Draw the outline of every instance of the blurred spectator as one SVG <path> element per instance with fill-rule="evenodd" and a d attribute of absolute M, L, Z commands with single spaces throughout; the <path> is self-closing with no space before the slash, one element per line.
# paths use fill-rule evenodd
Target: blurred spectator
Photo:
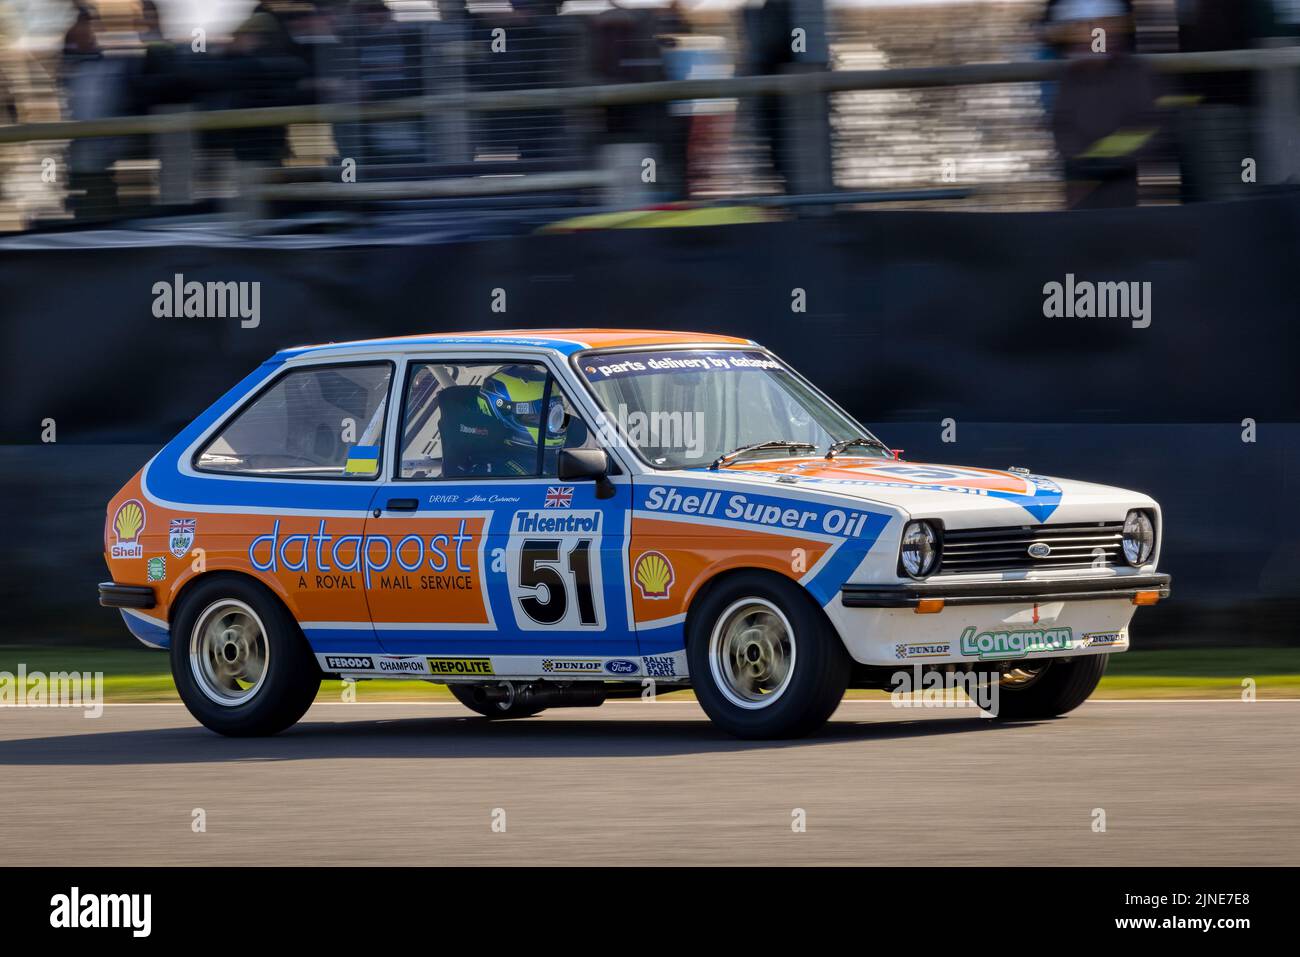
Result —
<path fill-rule="evenodd" d="M 745 6 L 741 12 L 745 44 L 745 74 L 752 75 L 780 73 L 786 66 L 797 62 L 792 46 L 791 0 L 766 0 L 757 6 Z M 773 173 L 787 185 L 793 180 L 792 155 L 795 146 L 781 96 L 763 96 L 754 98 L 753 108 L 758 135 L 768 145 Z"/>
<path fill-rule="evenodd" d="M 1047 0 L 1040 20 L 1036 27 L 1040 42 L 1035 59 L 1046 60 L 1061 60 L 1066 58 L 1065 44 L 1059 36 L 1059 31 L 1053 26 L 1059 8 L 1064 0 Z M 1053 112 L 1058 85 L 1055 81 L 1041 84 L 1041 93 L 1044 109 L 1049 115 Z M 1130 19 L 1133 15 L 1133 0 L 1120 0 Z"/>
<path fill-rule="evenodd" d="M 583 82 L 583 29 L 578 18 L 560 15 L 563 0 L 513 0 L 509 13 L 492 12 L 471 14 L 476 49 L 479 53 L 469 79 L 476 90 L 548 89 L 576 85 Z M 563 110 L 503 110 L 481 114 L 478 155 L 548 162 L 566 154 L 570 145 L 566 140 L 570 124 Z"/>
<path fill-rule="evenodd" d="M 370 103 L 417 95 L 422 92 L 422 37 L 419 31 L 399 23 L 384 0 L 354 0 L 342 15 L 339 32 L 349 68 L 346 81 L 341 84 L 338 95 L 341 101 Z M 400 119 L 390 121 L 340 124 L 335 131 L 341 156 L 355 158 L 359 164 L 407 164 L 419 161 L 424 156 L 423 125 L 419 119 Z"/>
<path fill-rule="evenodd" d="M 676 101 L 668 105 L 675 138 L 680 138 L 686 195 L 692 196 L 721 188 L 719 180 L 734 126 L 734 101 L 724 98 Z M 689 34 L 689 25 L 683 16 L 680 26 L 661 36 L 666 77 L 671 80 L 720 79 L 734 76 L 734 67 L 724 37 Z"/>
<path fill-rule="evenodd" d="M 261 0 L 249 16 L 234 32 L 221 60 L 221 90 L 211 98 L 210 106 L 217 109 L 236 109 L 302 104 L 313 102 L 314 51 L 295 37 L 294 24 L 314 23 L 315 6 L 301 0 Z M 287 156 L 287 129 L 282 127 L 220 132 L 213 137 L 214 145 L 231 149 L 239 160 L 252 163 L 278 163 Z"/>
<path fill-rule="evenodd" d="M 4 62 L 0 58 L 0 123 L 14 123 L 18 122 L 19 111 L 17 102 L 13 94 L 10 78 L 5 68 Z M 10 41 L 7 32 L 8 25 L 3 17 L 0 17 L 0 49 L 7 47 Z M 0 196 L 4 191 L 3 177 L 0 176 Z"/>
<path fill-rule="evenodd" d="M 60 65 L 60 80 L 66 104 L 66 116 L 73 120 L 91 120 L 122 115 L 130 111 L 132 60 L 122 55 L 110 55 L 100 44 L 102 22 L 96 9 L 87 4 L 78 5 L 74 21 L 65 34 Z M 78 219 L 111 215 L 117 208 L 113 165 L 127 153 L 128 141 L 121 137 L 74 138 L 68 148 L 68 206 Z"/>
<path fill-rule="evenodd" d="M 1246 10 L 1253 35 L 1273 37 L 1300 37 L 1300 0 L 1241 0 L 1241 4 Z"/>
<path fill-rule="evenodd" d="M 1185 98 L 1176 118 L 1183 202 L 1233 198 L 1243 195 L 1246 187 L 1240 175 L 1242 158 L 1252 154 L 1251 115 L 1253 111 L 1254 79 L 1248 72 L 1218 73 L 1184 75 L 1180 84 Z M 1256 44 L 1270 0 L 1180 0 L 1177 8 L 1179 47 L 1184 52 L 1248 49 Z"/>
<path fill-rule="evenodd" d="M 666 198 L 674 199 L 685 198 L 690 191 L 689 151 L 693 121 L 691 102 L 671 102 L 665 104 L 661 118 L 660 163 L 660 192 Z M 690 47 L 691 24 L 675 1 L 660 11 L 655 26 L 660 66 L 664 80 L 682 80 L 693 76 L 692 62 L 697 59 Z M 693 75 L 702 75 L 696 69 Z"/>
<path fill-rule="evenodd" d="M 1295 70 L 1271 70 L 1256 73 L 1253 79 L 1256 95 L 1253 126 L 1256 136 L 1250 147 L 1259 164 L 1259 183 L 1300 185 L 1300 158 L 1295 149 L 1300 137 L 1300 84 Z M 1300 0 L 1247 0 L 1249 30 L 1255 46 L 1275 48 L 1300 46 Z"/>
<path fill-rule="evenodd" d="M 677 25 L 675 19 L 666 20 L 655 8 L 626 8 L 616 4 L 590 19 L 590 73 L 595 84 L 619 84 L 660 81 L 667 78 L 659 37 Z M 674 194 L 680 190 L 682 151 L 670 128 L 668 105 L 664 103 L 644 103 L 604 108 L 599 136 L 602 145 L 627 144 L 659 144 L 660 150 L 657 164 L 663 175 L 657 175 L 657 187 Z"/>
<path fill-rule="evenodd" d="M 141 0 L 141 5 L 138 34 L 142 42 L 146 43 L 160 42 L 164 40 L 161 28 L 161 24 L 158 6 L 153 0 Z"/>
<path fill-rule="evenodd" d="M 1139 158 L 1154 138 L 1156 131 L 1154 84 L 1147 69 L 1128 53 L 1132 19 L 1121 0 L 1062 0 L 1053 11 L 1049 35 L 1071 62 L 1061 81 L 1052 114 L 1052 129 L 1058 152 L 1064 161 L 1067 184 L 1067 206 L 1072 209 L 1089 209 L 1137 205 Z M 1093 52 L 1101 40 L 1106 52 Z"/>

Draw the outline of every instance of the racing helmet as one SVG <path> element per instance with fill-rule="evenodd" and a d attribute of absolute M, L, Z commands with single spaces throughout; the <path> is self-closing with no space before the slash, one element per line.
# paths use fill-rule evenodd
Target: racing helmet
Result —
<path fill-rule="evenodd" d="M 510 443 L 536 447 L 539 427 L 543 420 L 541 407 L 547 376 L 545 371 L 532 366 L 515 365 L 502 367 L 486 379 L 481 386 L 478 401 L 480 411 L 502 423 L 508 430 Z M 561 396 L 553 388 L 545 419 L 547 426 L 546 447 L 557 448 L 563 445 L 567 422 Z"/>

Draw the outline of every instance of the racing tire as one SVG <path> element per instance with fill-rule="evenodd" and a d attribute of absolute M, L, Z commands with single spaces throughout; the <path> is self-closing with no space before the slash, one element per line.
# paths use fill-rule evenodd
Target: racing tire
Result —
<path fill-rule="evenodd" d="M 199 583 L 183 599 L 173 622 L 170 655 L 173 678 L 186 709 L 203 725 L 214 732 L 233 737 L 269 736 L 291 727 L 306 713 L 319 690 L 322 674 L 302 632 L 285 607 L 263 586 L 240 577 L 220 576 Z"/>
<path fill-rule="evenodd" d="M 1025 720 L 1050 718 L 1066 714 L 1083 704 L 1095 690 L 1106 668 L 1109 655 L 1100 654 L 1077 657 L 1069 660 L 1053 659 L 1047 661 L 1044 670 L 1021 688 L 1004 680 L 999 684 L 996 720 Z"/>
<path fill-rule="evenodd" d="M 688 613 L 686 644 L 691 682 L 700 705 L 717 727 L 741 739 L 773 739 L 801 737 L 821 728 L 838 706 L 850 679 L 851 660 L 840 639 L 815 603 L 798 584 L 775 575 L 745 572 L 726 578 L 694 604 Z"/>
<path fill-rule="evenodd" d="M 482 696 L 482 684 L 448 683 L 448 688 L 456 699 L 467 708 L 490 720 L 496 720 L 531 717 L 545 710 L 544 706 L 526 706 L 518 701 L 512 701 L 507 704 L 503 702 L 490 700 Z"/>

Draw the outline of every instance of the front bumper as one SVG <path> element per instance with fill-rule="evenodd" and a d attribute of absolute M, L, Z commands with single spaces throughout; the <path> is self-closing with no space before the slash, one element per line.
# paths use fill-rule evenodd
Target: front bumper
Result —
<path fill-rule="evenodd" d="M 111 582 L 103 582 L 98 585 L 99 602 L 102 606 L 116 608 L 150 609 L 156 607 L 157 601 L 153 588 L 146 586 L 123 585 Z"/>
<path fill-rule="evenodd" d="M 1155 593 L 1152 597 L 1168 597 L 1170 576 L 1155 574 L 1079 579 L 997 581 L 980 583 L 922 582 L 885 585 L 844 585 L 839 602 L 831 601 L 825 608 L 854 661 L 873 666 L 983 662 L 1115 653 L 1129 648 L 1129 624 L 1138 606 L 1133 601 L 1139 593 Z"/>
<path fill-rule="evenodd" d="M 1053 580 L 1013 580 L 982 583 L 929 581 L 900 584 L 845 584 L 841 590 L 841 604 L 851 608 L 916 608 L 922 600 L 942 599 L 945 605 L 979 605 L 1012 603 L 1127 599 L 1131 601 L 1138 592 L 1157 591 L 1160 599 L 1169 598 L 1171 578 L 1167 573 L 1118 577 Z"/>

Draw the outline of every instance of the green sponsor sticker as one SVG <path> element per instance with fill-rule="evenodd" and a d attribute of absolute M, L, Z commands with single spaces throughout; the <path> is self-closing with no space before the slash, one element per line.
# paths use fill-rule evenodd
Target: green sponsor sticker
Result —
<path fill-rule="evenodd" d="M 982 659 L 1016 658 L 1035 653 L 1065 651 L 1073 646 L 1072 631 L 1069 627 L 999 632 L 988 631 L 977 633 L 973 626 L 967 626 L 960 639 L 962 655 L 977 655 Z"/>

